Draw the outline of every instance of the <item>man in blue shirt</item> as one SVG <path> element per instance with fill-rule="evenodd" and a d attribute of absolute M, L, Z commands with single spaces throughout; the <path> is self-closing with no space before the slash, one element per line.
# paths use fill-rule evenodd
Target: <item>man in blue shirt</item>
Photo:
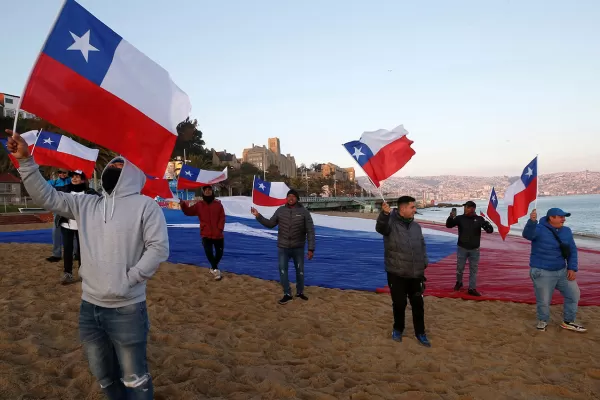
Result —
<path fill-rule="evenodd" d="M 62 258 L 62 233 L 59 224 L 60 216 L 55 214 L 52 229 L 52 235 L 53 247 L 52 256 L 45 259 L 49 262 L 59 262 Z M 57 177 L 48 181 L 48 182 L 55 190 L 63 192 L 68 192 L 71 181 L 70 177 L 68 177 L 68 171 L 61 169 L 57 173 Z"/>
<path fill-rule="evenodd" d="M 533 210 L 521 236 L 531 242 L 530 267 L 530 277 L 533 283 L 536 298 L 537 308 L 538 330 L 545 331 L 550 317 L 550 306 L 553 292 L 556 288 L 564 297 L 564 306 L 562 328 L 577 332 L 583 332 L 587 330 L 575 321 L 580 295 L 580 290 L 576 281 L 576 275 L 578 268 L 577 248 L 570 228 L 563 225 L 570 214 L 558 208 L 551 208 L 538 224 L 536 209 Z"/>

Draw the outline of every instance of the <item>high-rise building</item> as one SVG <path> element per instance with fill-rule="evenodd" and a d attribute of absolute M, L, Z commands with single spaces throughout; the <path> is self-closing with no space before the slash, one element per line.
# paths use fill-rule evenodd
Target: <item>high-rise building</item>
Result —
<path fill-rule="evenodd" d="M 280 143 L 279 138 L 268 138 L 268 148 L 265 146 L 255 146 L 253 143 L 251 148 L 247 148 L 243 150 L 242 161 L 252 164 L 261 170 L 268 170 L 269 166 L 273 165 L 277 166 L 280 174 L 292 178 L 297 177 L 297 168 L 295 158 L 288 153 L 285 155 L 281 154 Z"/>
<path fill-rule="evenodd" d="M 280 139 L 276 137 L 272 138 L 269 138 L 268 141 L 268 146 L 269 150 L 278 155 L 282 154 L 281 153 L 280 143 Z"/>

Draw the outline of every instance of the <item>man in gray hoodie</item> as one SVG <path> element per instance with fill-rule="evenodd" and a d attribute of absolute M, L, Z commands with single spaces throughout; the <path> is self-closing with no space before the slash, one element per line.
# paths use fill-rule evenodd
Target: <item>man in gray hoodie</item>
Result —
<path fill-rule="evenodd" d="M 168 258 L 169 246 L 166 221 L 161 209 L 153 200 L 140 194 L 146 178 L 143 172 L 123 158 L 112 159 L 102 174 L 103 196 L 85 195 L 75 196 L 69 193 L 57 192 L 44 180 L 30 154 L 26 143 L 18 134 L 7 130 L 9 137 L 7 147 L 20 162 L 19 170 L 25 187 L 35 203 L 48 210 L 77 222 L 81 241 L 80 246 L 82 289 L 82 298 L 79 321 L 80 337 L 92 372 L 99 382 L 102 389 L 109 399 L 122 399 L 126 398 L 153 399 L 153 386 L 147 363 L 146 351 L 149 323 L 146 306 L 146 281 L 157 271 L 159 264 Z"/>

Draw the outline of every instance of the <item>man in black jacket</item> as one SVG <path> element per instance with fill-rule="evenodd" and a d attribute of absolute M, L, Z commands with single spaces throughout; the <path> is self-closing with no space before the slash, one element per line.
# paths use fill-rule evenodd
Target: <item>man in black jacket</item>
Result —
<path fill-rule="evenodd" d="M 307 257 L 310 261 L 314 256 L 315 244 L 315 233 L 314 224 L 309 211 L 298 202 L 298 193 L 292 189 L 287 193 L 287 204 L 278 208 L 270 219 L 263 217 L 255 208 L 251 208 L 251 212 L 262 225 L 268 228 L 273 228 L 278 225 L 278 252 L 280 279 L 284 294 L 279 304 L 286 304 L 293 299 L 288 277 L 289 260 L 293 260 L 296 271 L 296 297 L 308 301 L 308 297 L 304 295 L 304 250 L 306 241 L 308 240 L 308 252 Z"/>
<path fill-rule="evenodd" d="M 383 203 L 382 210 L 377 220 L 376 231 L 384 236 L 384 255 L 385 267 L 393 304 L 394 324 L 392 334 L 392 339 L 401 343 L 405 324 L 405 311 L 407 304 L 407 298 L 411 305 L 415 335 L 419 342 L 426 347 L 432 347 L 425 333 L 423 293 L 425 289 L 425 277 L 424 273 L 428 263 L 425 241 L 420 225 L 413 220 L 416 212 L 415 199 L 409 196 L 403 196 L 398 199 L 398 210 L 392 211 L 387 203 Z"/>
<path fill-rule="evenodd" d="M 468 294 L 474 296 L 481 296 L 481 293 L 476 290 L 478 266 L 480 255 L 480 249 L 481 229 L 488 233 L 493 233 L 493 226 L 484 218 L 476 214 L 476 205 L 473 201 L 469 201 L 464 204 L 464 214 L 457 217 L 454 211 L 452 211 L 446 222 L 446 228 L 458 227 L 459 236 L 457 246 L 457 281 L 453 291 L 459 291 L 463 286 L 463 275 L 467 259 L 469 262 L 469 285 Z"/>

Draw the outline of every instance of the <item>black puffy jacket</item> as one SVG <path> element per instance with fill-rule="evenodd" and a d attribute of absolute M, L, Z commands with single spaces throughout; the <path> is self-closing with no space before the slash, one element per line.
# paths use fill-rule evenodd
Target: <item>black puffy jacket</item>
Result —
<path fill-rule="evenodd" d="M 407 224 L 401 220 L 397 210 L 395 209 L 388 215 L 381 212 L 377 220 L 376 227 L 376 231 L 384 236 L 384 259 L 386 271 L 401 277 L 410 278 L 424 278 L 424 273 L 428 263 L 425 241 L 420 225 L 414 221 Z"/>
<path fill-rule="evenodd" d="M 277 209 L 272 217 L 268 219 L 259 214 L 256 218 L 259 223 L 268 228 L 273 228 L 278 225 L 278 247 L 283 248 L 303 248 L 308 239 L 308 251 L 315 251 L 315 230 L 313 221 L 309 211 L 298 203 L 293 207 L 286 205 L 282 206 Z"/>

